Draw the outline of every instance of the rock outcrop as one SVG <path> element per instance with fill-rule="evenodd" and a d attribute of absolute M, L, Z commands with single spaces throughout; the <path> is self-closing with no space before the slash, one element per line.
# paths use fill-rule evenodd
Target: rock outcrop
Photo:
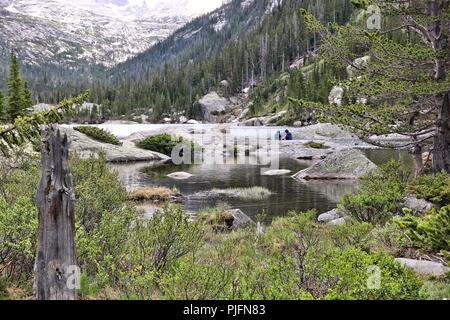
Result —
<path fill-rule="evenodd" d="M 344 88 L 340 86 L 334 86 L 331 91 L 328 98 L 330 104 L 335 104 L 339 106 L 342 105 L 342 102 L 344 94 Z"/>
<path fill-rule="evenodd" d="M 201 111 L 202 116 L 204 120 L 212 123 L 217 122 L 220 115 L 224 115 L 231 103 L 228 99 L 219 96 L 217 92 L 211 92 L 199 100 Z"/>
<path fill-rule="evenodd" d="M 419 199 L 415 196 L 411 194 L 410 194 L 406 196 L 402 205 L 403 207 L 408 208 L 414 212 L 412 213 L 418 214 L 422 214 L 432 209 L 433 208 L 433 204 L 425 200 L 421 199 Z"/>
<path fill-rule="evenodd" d="M 67 127 L 60 127 L 62 133 L 66 133 L 70 142 L 70 151 L 79 153 L 81 156 L 86 157 L 92 154 L 97 154 L 102 151 L 105 153 L 106 159 L 109 162 L 123 162 L 146 161 L 167 161 L 171 158 L 167 156 L 159 153 L 138 148 L 131 141 L 123 141 L 123 146 L 118 146 L 97 141 L 84 134 Z"/>
<path fill-rule="evenodd" d="M 378 167 L 366 157 L 359 150 L 353 149 L 345 149 L 329 155 L 323 160 L 300 172 L 293 176 L 295 179 L 304 180 L 308 180 L 321 179 L 325 180 L 330 179 L 330 180 L 337 179 L 356 179 L 375 170 Z"/>
<path fill-rule="evenodd" d="M 235 230 L 239 228 L 244 228 L 254 224 L 256 223 L 248 216 L 239 209 L 233 209 L 227 211 L 227 214 L 231 215 L 233 218 L 231 229 Z"/>
<path fill-rule="evenodd" d="M 330 211 L 319 215 L 317 220 L 320 222 L 327 223 L 337 219 L 341 218 L 341 215 L 338 209 L 334 209 Z"/>
<path fill-rule="evenodd" d="M 434 262 L 430 261 L 401 258 L 397 258 L 396 260 L 405 267 L 409 268 L 420 274 L 432 276 L 442 276 L 447 273 L 450 272 L 450 268 L 445 266 L 441 263 Z"/>

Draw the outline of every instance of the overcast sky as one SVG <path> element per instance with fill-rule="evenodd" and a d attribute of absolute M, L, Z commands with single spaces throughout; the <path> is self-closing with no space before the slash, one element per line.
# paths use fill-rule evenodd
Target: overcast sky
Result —
<path fill-rule="evenodd" d="M 188 14 L 200 14 L 212 11 L 221 6 L 223 0 L 61 0 L 64 1 L 75 3 L 83 7 L 90 8 L 93 6 L 103 6 L 110 9 L 116 6 L 121 9 L 128 7 L 141 7 L 145 6 L 150 9 L 164 7 L 177 10 L 175 11 L 184 11 Z"/>

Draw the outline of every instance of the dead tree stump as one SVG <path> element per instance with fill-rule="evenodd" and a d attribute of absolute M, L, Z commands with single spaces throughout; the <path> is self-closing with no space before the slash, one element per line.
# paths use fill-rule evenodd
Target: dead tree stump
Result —
<path fill-rule="evenodd" d="M 39 221 L 38 246 L 36 254 L 35 269 L 34 294 L 36 300 L 76 300 L 76 295 L 76 263 L 75 249 L 74 194 L 72 187 L 72 178 L 68 163 L 68 139 L 66 135 L 62 136 L 59 129 L 55 126 L 51 126 L 43 132 L 41 151 L 41 178 L 37 192 L 37 203 L 39 211 Z"/>

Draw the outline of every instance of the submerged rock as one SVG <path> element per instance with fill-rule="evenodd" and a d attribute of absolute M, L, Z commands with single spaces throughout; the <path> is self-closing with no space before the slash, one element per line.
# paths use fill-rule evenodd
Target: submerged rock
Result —
<path fill-rule="evenodd" d="M 375 170 L 378 167 L 366 157 L 359 150 L 351 149 L 345 149 L 347 150 L 342 150 L 335 153 L 331 154 L 321 161 L 316 163 L 310 167 L 299 172 L 293 176 L 295 179 L 304 180 L 308 180 L 321 179 L 325 180 L 330 179 L 356 179 Z"/>
<path fill-rule="evenodd" d="M 291 173 L 291 170 L 285 170 L 279 169 L 281 170 L 270 170 L 263 173 L 263 175 L 270 176 L 278 176 L 285 175 Z"/>
<path fill-rule="evenodd" d="M 434 262 L 422 260 L 418 260 L 402 258 L 396 258 L 397 261 L 405 267 L 409 268 L 420 274 L 436 276 L 442 276 L 448 272 L 450 272 L 450 268 L 445 266 L 441 263 Z"/>
<path fill-rule="evenodd" d="M 168 174 L 167 177 L 177 180 L 183 180 L 191 178 L 193 175 L 189 173 L 183 172 L 176 172 L 174 173 Z"/>

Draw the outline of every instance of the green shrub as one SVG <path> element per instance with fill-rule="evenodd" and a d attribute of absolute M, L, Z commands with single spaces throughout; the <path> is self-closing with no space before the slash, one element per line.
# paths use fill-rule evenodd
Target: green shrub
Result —
<path fill-rule="evenodd" d="M 4 198 L 0 196 L 0 278 L 3 277 L 11 284 L 30 286 L 33 276 L 33 271 L 37 238 L 38 223 L 37 214 L 37 210 L 34 204 L 29 198 L 25 197 L 20 198 L 12 204 L 8 202 Z"/>
<path fill-rule="evenodd" d="M 421 291 L 423 295 L 428 297 L 429 300 L 449 300 L 450 298 L 450 284 L 448 280 L 447 281 L 443 280 L 444 281 L 426 281 L 423 286 Z"/>
<path fill-rule="evenodd" d="M 435 208 L 427 215 L 418 217 L 410 215 L 406 215 L 405 217 L 399 217 L 394 220 L 406 233 L 417 247 L 425 248 L 443 254 L 446 260 L 450 262 L 450 204 L 449 206 L 443 207 L 439 209 Z"/>
<path fill-rule="evenodd" d="M 400 163 L 395 161 L 391 161 L 372 173 L 365 176 L 360 179 L 361 187 L 360 191 L 354 195 L 350 194 L 344 196 L 341 205 L 351 216 L 359 221 L 378 223 L 385 222 L 386 220 L 400 212 L 400 204 L 406 193 L 406 188 L 410 175 L 410 170 Z"/>
<path fill-rule="evenodd" d="M 77 219 L 83 226 L 88 231 L 92 230 L 101 219 L 103 212 L 114 212 L 120 210 L 124 205 L 127 199 L 128 194 L 125 188 L 121 183 L 116 172 L 111 169 L 108 165 L 104 154 L 102 152 L 97 156 L 92 155 L 87 159 L 82 159 L 75 153 L 70 160 L 70 166 L 72 171 L 74 190 L 76 198 L 75 212 Z"/>
<path fill-rule="evenodd" d="M 404 230 L 391 220 L 384 225 L 376 226 L 370 233 L 368 237 L 369 243 L 368 243 L 370 251 L 377 251 L 381 250 L 390 254 L 396 257 L 402 256 L 406 256 L 410 255 L 413 245 L 411 239 L 407 237 Z"/>
<path fill-rule="evenodd" d="M 316 280 L 325 284 L 332 284 L 326 294 L 326 299 L 390 300 L 395 299 L 407 300 L 408 299 L 418 299 L 423 298 L 420 292 L 422 283 L 412 271 L 401 266 L 393 257 L 381 252 L 369 254 L 359 249 L 349 247 L 342 251 L 335 248 L 331 253 L 322 254 L 316 263 L 321 263 L 321 267 Z M 371 273 L 371 270 L 379 270 L 379 283 L 375 280 L 376 273 Z"/>
<path fill-rule="evenodd" d="M 122 143 L 116 136 L 109 132 L 101 128 L 96 127 L 92 126 L 78 126 L 73 128 L 73 129 L 82 133 L 88 136 L 93 139 L 101 142 L 110 144 L 115 145 L 122 145 Z"/>
<path fill-rule="evenodd" d="M 159 134 L 161 135 L 150 136 L 146 138 L 136 142 L 136 146 L 143 149 L 161 153 L 170 156 L 172 152 L 173 148 L 182 143 L 191 144 L 190 146 L 192 151 L 197 148 L 193 143 L 186 140 L 181 137 L 176 137 L 169 134 Z"/>
<path fill-rule="evenodd" d="M 408 191 L 415 194 L 419 198 L 432 202 L 438 205 L 445 205 L 450 204 L 450 173 L 441 172 L 434 176 L 429 175 L 425 176 L 421 176 L 414 179 L 408 187 Z"/>
<path fill-rule="evenodd" d="M 322 142 L 309 141 L 303 145 L 308 148 L 319 149 L 329 149 L 330 147 L 326 145 Z"/>

